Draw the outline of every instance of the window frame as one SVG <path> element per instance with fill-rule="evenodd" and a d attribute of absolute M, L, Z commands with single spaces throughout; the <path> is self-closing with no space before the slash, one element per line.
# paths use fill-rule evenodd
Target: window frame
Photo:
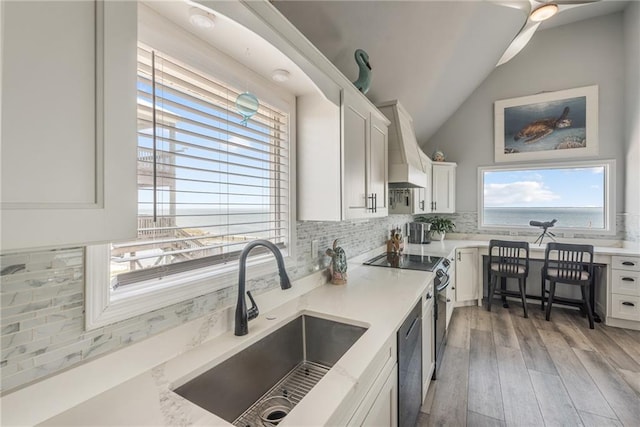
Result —
<path fill-rule="evenodd" d="M 612 159 L 598 159 L 589 161 L 546 163 L 524 163 L 520 164 L 483 166 L 478 167 L 477 183 L 478 181 L 477 196 L 478 222 L 477 226 L 480 231 L 531 231 L 535 231 L 531 226 L 501 225 L 484 225 L 484 173 L 494 171 L 518 171 L 540 169 L 561 169 L 599 167 L 604 167 L 604 229 L 598 229 L 579 227 L 554 227 L 554 231 L 562 232 L 565 237 L 571 237 L 575 234 L 588 235 L 616 235 L 616 188 L 615 184 L 616 170 L 616 161 Z"/>
<path fill-rule="evenodd" d="M 86 246 L 85 252 L 86 266 L 85 329 L 91 330 L 235 285 L 238 279 L 238 259 L 161 278 L 156 278 L 112 289 L 110 277 L 110 244 Z M 140 9 L 139 41 L 153 47 L 200 70 L 204 70 L 227 84 L 242 87 L 248 84 L 259 99 L 263 99 L 289 114 L 289 172 L 288 193 L 289 206 L 287 254 L 284 258 L 286 268 L 295 267 L 297 242 L 296 229 L 296 109 L 295 96 L 237 62 L 208 44 L 179 28 L 158 19 L 150 13 Z M 251 257 L 247 263 L 247 277 L 258 277 L 275 273 L 278 269 L 271 253 Z"/>

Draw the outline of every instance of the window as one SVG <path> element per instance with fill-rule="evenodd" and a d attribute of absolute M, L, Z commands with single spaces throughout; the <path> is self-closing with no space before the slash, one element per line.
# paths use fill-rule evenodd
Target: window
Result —
<path fill-rule="evenodd" d="M 615 233 L 614 172 L 615 161 L 598 161 L 594 162 L 567 163 L 548 165 L 515 166 L 507 167 L 479 167 L 479 229 L 503 228 L 530 228 L 529 221 L 547 222 L 556 219 L 555 228 L 583 233 L 611 234 Z"/>
<path fill-rule="evenodd" d="M 268 91 L 261 87 L 258 108 L 253 116 L 243 115 L 237 110 L 236 99 L 245 91 L 158 50 L 139 43 L 138 52 L 138 235 L 136 240 L 89 248 L 87 255 L 88 270 L 93 278 L 108 277 L 110 282 L 102 287 L 92 286 L 98 298 L 87 296 L 88 305 L 95 304 L 94 314 L 88 313 L 87 327 L 95 327 L 234 284 L 237 280 L 237 258 L 246 244 L 256 239 L 266 239 L 277 245 L 287 258 L 293 245 L 294 223 L 291 205 L 292 147 L 289 135 L 293 98 L 275 96 L 277 107 L 269 103 Z M 267 272 L 259 267 L 261 259 L 270 259 L 272 255 L 255 248 L 250 258 L 254 272 Z M 118 306 L 113 315 L 109 314 L 113 306 Z"/>

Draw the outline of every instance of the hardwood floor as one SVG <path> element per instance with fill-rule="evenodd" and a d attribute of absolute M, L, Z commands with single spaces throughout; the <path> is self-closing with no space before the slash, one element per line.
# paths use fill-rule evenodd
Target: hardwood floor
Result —
<path fill-rule="evenodd" d="M 507 310 L 499 303 L 492 305 L 492 312 L 487 312 L 485 307 L 464 307 L 455 309 L 449 328 L 447 345 L 437 381 L 432 383 L 418 422 L 418 427 L 437 426 L 640 426 L 640 333 L 596 323 L 595 330 L 588 329 L 588 322 L 578 311 L 554 306 L 550 322 L 546 321 L 538 304 L 529 304 L 529 318 L 523 318 L 522 305 L 512 301 Z"/>

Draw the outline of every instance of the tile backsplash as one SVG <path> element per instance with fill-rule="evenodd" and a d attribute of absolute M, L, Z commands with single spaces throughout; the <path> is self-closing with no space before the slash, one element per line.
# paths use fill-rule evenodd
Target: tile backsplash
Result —
<path fill-rule="evenodd" d="M 3 393 L 133 343 L 197 318 L 214 313 L 221 313 L 235 304 L 237 288 L 233 286 L 88 332 L 84 330 L 84 247 L 0 255 L 0 283 L 1 354 L 0 365 Z M 294 281 L 327 266 L 330 260 L 324 253 L 336 237 L 350 258 L 384 244 L 391 228 L 413 220 L 410 215 L 392 215 L 384 218 L 369 220 L 334 222 L 297 222 L 296 263 L 287 270 Z M 640 241 L 640 219 L 638 215 L 617 214 L 617 236 L 600 236 L 605 239 Z M 456 225 L 456 233 L 477 234 L 477 212 L 463 212 L 444 216 L 452 217 Z M 247 286 L 256 295 L 279 286 L 277 274 L 249 279 Z M 318 241 L 318 253 L 311 254 L 311 243 L 314 239 Z"/>
<path fill-rule="evenodd" d="M 6 392 L 171 328 L 208 314 L 220 312 L 234 306 L 238 287 L 233 286 L 91 331 L 84 331 L 84 292 L 85 286 L 84 247 L 0 255 L 0 301 L 1 355 L 0 364 L 2 391 Z M 388 217 L 370 220 L 335 222 L 297 222 L 296 263 L 288 269 L 290 277 L 295 280 L 326 267 L 330 259 L 323 253 L 337 237 L 350 258 L 382 245 L 388 237 L 388 232 L 392 227 L 411 221 L 410 215 L 393 215 Z M 277 274 L 249 279 L 246 287 L 256 295 L 279 286 Z M 318 241 L 318 253 L 311 254 L 311 243 L 314 239 Z"/>

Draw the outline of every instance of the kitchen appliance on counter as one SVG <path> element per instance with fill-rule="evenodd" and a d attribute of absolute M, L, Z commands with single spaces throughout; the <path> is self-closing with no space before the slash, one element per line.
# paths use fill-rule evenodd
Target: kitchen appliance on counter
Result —
<path fill-rule="evenodd" d="M 427 244 L 431 243 L 430 236 L 431 223 L 416 222 L 412 222 L 408 224 L 408 242 L 414 244 Z"/>
<path fill-rule="evenodd" d="M 386 252 L 362 263 L 366 265 L 414 270 L 433 271 L 437 269 L 443 260 L 443 258 L 434 256 L 408 254 L 400 252 Z"/>

